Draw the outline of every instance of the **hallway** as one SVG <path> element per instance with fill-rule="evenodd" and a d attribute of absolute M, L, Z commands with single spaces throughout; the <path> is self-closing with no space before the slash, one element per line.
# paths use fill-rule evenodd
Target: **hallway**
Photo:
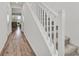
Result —
<path fill-rule="evenodd" d="M 10 33 L 6 42 L 2 50 L 0 55 L 5 56 L 34 56 L 35 55 L 31 47 L 24 34 L 20 29 L 19 26 L 16 31 Z"/>

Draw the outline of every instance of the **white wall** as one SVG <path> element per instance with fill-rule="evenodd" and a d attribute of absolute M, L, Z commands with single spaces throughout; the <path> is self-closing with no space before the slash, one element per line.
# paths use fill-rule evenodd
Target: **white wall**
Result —
<path fill-rule="evenodd" d="M 7 13 L 8 15 L 10 11 L 9 10 L 9 3 L 2 3 L 1 1 L 0 6 L 0 49 L 3 47 L 8 35 L 6 34 L 8 34 L 7 29 Z"/>
<path fill-rule="evenodd" d="M 59 3 L 53 2 L 51 3 L 44 3 L 46 4 L 52 9 L 56 11 L 58 11 L 58 9 L 61 10 L 59 9 L 64 9 L 66 13 L 66 26 L 65 31 L 66 29 L 66 35 L 70 37 L 71 38 L 71 42 L 72 42 L 77 45 L 79 46 L 79 3 L 75 3 L 71 2 L 72 3 L 68 2 L 70 3 L 66 2 L 68 3 L 64 2 L 62 3 L 61 1 L 60 3 L 58 2 Z"/>

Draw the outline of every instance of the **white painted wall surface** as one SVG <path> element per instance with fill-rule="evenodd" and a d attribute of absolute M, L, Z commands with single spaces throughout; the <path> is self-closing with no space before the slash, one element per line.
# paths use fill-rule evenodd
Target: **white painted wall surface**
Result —
<path fill-rule="evenodd" d="M 61 9 L 64 9 L 66 14 L 66 18 L 65 16 L 66 20 L 66 25 L 65 30 L 66 30 L 65 34 L 71 38 L 71 42 L 72 42 L 78 46 L 79 46 L 79 3 L 78 2 L 74 3 L 75 2 L 68 2 L 70 3 L 66 2 L 68 3 L 64 2 L 59 2 L 61 3 L 57 2 L 59 3 L 55 2 L 50 2 L 52 3 L 44 3 L 46 4 L 53 10 L 57 11 Z"/>
<path fill-rule="evenodd" d="M 9 11 L 10 7 L 9 9 L 9 3 L 5 3 L 1 2 L 0 5 L 0 49 L 3 47 L 6 41 L 8 35 L 7 26 L 7 15 L 9 14 L 10 10 Z"/>

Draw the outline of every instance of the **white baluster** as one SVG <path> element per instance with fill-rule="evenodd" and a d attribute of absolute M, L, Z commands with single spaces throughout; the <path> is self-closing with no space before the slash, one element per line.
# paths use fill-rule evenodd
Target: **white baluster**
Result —
<path fill-rule="evenodd" d="M 44 26 L 44 9 L 43 11 L 43 28 Z M 44 29 L 45 29 L 45 28 L 44 27 Z"/>
<path fill-rule="evenodd" d="M 48 35 L 50 38 L 50 18 L 48 16 Z"/>
<path fill-rule="evenodd" d="M 56 19 L 54 19 L 54 52 L 56 55 Z"/>
<path fill-rule="evenodd" d="M 47 33 L 47 13 L 45 11 L 45 30 Z"/>
<path fill-rule="evenodd" d="M 43 8 L 41 14 L 42 26 L 43 24 Z"/>
<path fill-rule="evenodd" d="M 37 9 L 35 11 L 38 17 L 38 8 L 37 4 L 35 9 Z"/>
<path fill-rule="evenodd" d="M 56 23 L 56 43 L 57 45 L 56 46 L 58 51 L 58 34 L 59 36 L 58 31 L 58 25 Z"/>
<path fill-rule="evenodd" d="M 38 5 L 38 16 L 40 22 L 40 7 Z"/>
<path fill-rule="evenodd" d="M 41 7 L 39 7 L 39 18 L 41 24 Z"/>
<path fill-rule="evenodd" d="M 50 43 L 52 46 L 52 32 L 53 34 L 52 27 L 52 21 L 50 17 Z"/>
<path fill-rule="evenodd" d="M 47 15 L 47 34 L 48 32 L 48 13 Z"/>
<path fill-rule="evenodd" d="M 52 24 L 51 29 L 52 35 L 51 33 L 52 37 L 52 41 L 54 44 L 54 21 L 51 21 L 51 26 Z"/>
<path fill-rule="evenodd" d="M 39 5 L 38 8 L 38 12 L 37 10 L 38 14 L 38 19 L 39 17 Z"/>
<path fill-rule="evenodd" d="M 40 13 L 41 21 L 41 25 L 42 23 L 42 7 L 41 10 L 41 15 Z"/>

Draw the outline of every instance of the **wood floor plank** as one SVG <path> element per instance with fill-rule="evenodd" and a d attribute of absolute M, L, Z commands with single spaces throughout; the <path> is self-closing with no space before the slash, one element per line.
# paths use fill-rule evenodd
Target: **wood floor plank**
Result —
<path fill-rule="evenodd" d="M 17 36 L 19 37 L 17 39 L 16 30 L 14 33 L 10 33 L 6 42 L 2 50 L 0 55 L 5 56 L 35 56 L 35 54 L 30 45 L 23 32 L 21 30 L 21 34 L 20 32 L 21 36 Z"/>

